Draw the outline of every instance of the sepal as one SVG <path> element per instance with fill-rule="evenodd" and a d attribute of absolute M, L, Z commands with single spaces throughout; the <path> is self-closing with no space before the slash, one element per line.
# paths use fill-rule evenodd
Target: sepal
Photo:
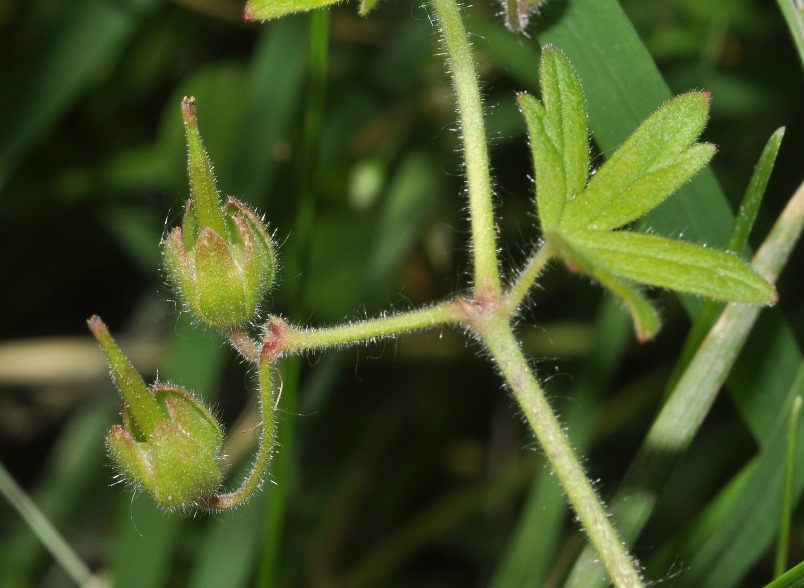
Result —
<path fill-rule="evenodd" d="M 220 461 L 222 457 L 223 435 L 221 427 L 209 409 L 189 391 L 178 386 L 159 384 L 146 388 L 142 379 L 122 353 L 99 318 L 93 316 L 89 321 L 90 328 L 100 343 L 109 361 L 114 379 L 123 398 L 122 411 L 122 425 L 114 425 L 106 436 L 106 444 L 110 456 L 123 479 L 152 497 L 157 503 L 166 508 L 184 510 L 198 507 L 214 494 L 221 481 Z M 120 378 L 120 372 L 135 373 L 136 377 Z M 144 413 L 154 418 L 142 418 Z"/>
<path fill-rule="evenodd" d="M 209 159 L 202 145 L 196 118 L 197 107 L 194 99 L 185 97 L 182 106 L 188 145 L 188 168 L 192 198 L 187 201 L 181 228 L 174 228 L 162 242 L 163 256 L 168 276 L 186 308 L 202 322 L 219 329 L 241 328 L 254 319 L 260 302 L 273 283 L 276 262 L 273 244 L 263 221 L 253 210 L 231 197 L 221 206 Z"/>

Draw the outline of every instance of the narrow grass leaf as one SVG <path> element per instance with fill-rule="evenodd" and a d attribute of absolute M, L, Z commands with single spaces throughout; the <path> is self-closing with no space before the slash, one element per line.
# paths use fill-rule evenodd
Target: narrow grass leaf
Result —
<path fill-rule="evenodd" d="M 737 483 L 730 484 L 707 507 L 703 514 L 685 531 L 681 544 L 670 543 L 671 550 L 661 554 L 663 559 L 683 559 L 690 563 L 684 577 L 684 585 L 719 588 L 738 586 L 747 572 L 767 551 L 778 532 L 778 517 L 783 493 L 788 435 L 785 427 L 779 426 L 756 458 L 734 478 Z M 795 384 L 790 389 L 784 391 L 789 403 L 794 397 L 804 393 L 804 362 L 801 362 Z M 798 425 L 796 454 L 799 462 L 804 454 L 804 427 L 800 421 Z M 798 497 L 804 489 L 804 472 L 797 471 L 795 478 L 793 495 Z"/>
<path fill-rule="evenodd" d="M 726 249 L 736 253 L 743 251 L 748 246 L 748 238 L 761 203 L 763 199 L 768 181 L 774 165 L 784 132 L 783 127 L 773 133 L 765 146 L 752 175 L 740 205 Z M 722 309 L 719 302 L 709 300 L 695 319 L 685 342 L 682 352 L 667 386 L 668 391 L 672 389 L 675 385 Z"/>
<path fill-rule="evenodd" d="M 787 566 L 790 536 L 792 511 L 794 507 L 793 500 L 793 489 L 796 472 L 796 456 L 797 436 L 802 404 L 802 396 L 796 396 L 791 407 L 787 441 L 785 478 L 778 539 L 775 561 L 775 573 L 777 577 L 782 576 Z"/>
<path fill-rule="evenodd" d="M 748 239 L 766 190 L 786 128 L 781 127 L 772 134 L 765 146 L 755 167 L 741 202 L 733 228 L 726 247 L 729 251 L 740 252 L 748 245 Z"/>
<path fill-rule="evenodd" d="M 776 0 L 784 17 L 794 43 L 803 67 L 804 65 L 804 15 L 800 3 L 793 0 Z"/>
<path fill-rule="evenodd" d="M 97 507 L 94 490 L 108 484 L 107 458 L 103 446 L 97 441 L 105 435 L 111 413 L 107 406 L 97 403 L 87 403 L 74 413 L 60 435 L 38 480 L 37 488 L 30 496 L 50 523 L 61 530 L 69 527 L 71 519 Z M 25 578 L 29 585 L 32 578 L 36 578 L 45 550 L 43 545 L 30 526 L 26 524 L 14 525 L 10 519 L 4 519 L 5 530 L 0 543 L 0 586 L 17 586 L 20 579 Z M 94 500 L 88 501 L 87 496 L 92 496 Z"/>
<path fill-rule="evenodd" d="M 804 588 L 804 562 L 802 562 L 786 572 L 786 573 L 764 587 L 765 588 Z"/>

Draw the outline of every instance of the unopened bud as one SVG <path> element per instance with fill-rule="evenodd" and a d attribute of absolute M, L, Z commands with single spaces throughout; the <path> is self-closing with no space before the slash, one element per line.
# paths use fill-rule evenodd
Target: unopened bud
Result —
<path fill-rule="evenodd" d="M 183 509 L 194 508 L 214 493 L 221 481 L 220 465 L 223 440 L 221 427 L 208 408 L 190 392 L 177 386 L 156 384 L 149 388 L 115 343 L 101 319 L 94 315 L 88 322 L 90 329 L 100 344 L 108 360 L 113 378 L 123 398 L 123 425 L 113 425 L 106 438 L 109 454 L 124 479 L 148 494 L 160 505 L 169 509 Z"/>
<path fill-rule="evenodd" d="M 231 196 L 221 207 L 209 157 L 203 147 L 197 125 L 195 99 L 185 98 L 182 104 L 188 147 L 188 167 L 192 199 L 187 202 L 182 226 L 172 230 L 163 243 L 163 252 L 168 275 L 182 300 L 193 314 L 208 325 L 224 329 L 242 327 L 254 318 L 259 303 L 272 284 L 276 262 L 274 248 L 264 223 L 255 212 Z"/>

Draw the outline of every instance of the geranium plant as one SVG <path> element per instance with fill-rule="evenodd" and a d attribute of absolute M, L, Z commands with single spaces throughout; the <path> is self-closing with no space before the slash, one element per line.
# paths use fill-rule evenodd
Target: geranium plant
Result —
<path fill-rule="evenodd" d="M 659 329 L 660 317 L 643 288 L 657 287 L 748 306 L 773 304 L 777 297 L 773 284 L 778 269 L 761 273 L 737 255 L 629 227 L 668 198 L 709 162 L 716 147 L 697 141 L 706 124 L 711 96 L 703 90 L 680 95 L 660 107 L 596 170 L 591 167 L 587 113 L 581 80 L 559 47 L 543 46 L 540 65 L 541 95 L 519 94 L 518 101 L 528 132 L 535 174 L 535 205 L 542 238 L 515 280 L 508 282 L 500 266 L 484 120 L 474 61 L 455 0 L 433 0 L 432 6 L 443 40 L 454 82 L 463 147 L 471 229 L 472 289 L 428 307 L 323 329 L 296 325 L 277 315 L 258 318 L 278 265 L 269 229 L 257 212 L 233 197 L 222 203 L 209 159 L 201 143 L 196 101 L 190 97 L 181 103 L 189 152 L 190 199 L 186 204 L 182 226 L 169 231 L 162 244 L 166 273 L 183 308 L 199 322 L 222 332 L 241 356 L 257 368 L 262 421 L 259 447 L 253 468 L 239 488 L 230 492 L 220 490 L 221 429 L 210 412 L 188 390 L 162 383 L 148 388 L 123 356 L 99 318 L 93 316 L 89 325 L 105 351 L 123 398 L 123 425 L 114 425 L 107 440 L 110 455 L 124 479 L 170 510 L 226 510 L 243 504 L 260 488 L 275 450 L 276 364 L 283 358 L 312 350 L 356 344 L 410 331 L 452 325 L 476 338 L 494 362 L 539 443 L 611 581 L 620 586 L 641 586 L 643 581 L 639 563 L 633 559 L 586 474 L 529 363 L 515 332 L 516 320 L 547 263 L 557 258 L 571 270 L 590 277 L 624 301 L 641 342 L 652 338 Z M 332 0 L 253 0 L 246 9 L 247 19 L 271 19 L 332 4 Z M 522 17 L 511 29 L 523 28 L 534 6 L 518 3 L 507 10 Z M 376 2 L 362 1 L 361 14 L 369 13 Z"/>

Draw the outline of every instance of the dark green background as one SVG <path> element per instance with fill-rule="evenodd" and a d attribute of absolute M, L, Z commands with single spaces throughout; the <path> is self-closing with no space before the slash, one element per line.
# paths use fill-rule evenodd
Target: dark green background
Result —
<path fill-rule="evenodd" d="M 263 309 L 317 326 L 425 304 L 468 287 L 467 231 L 453 102 L 436 35 L 419 3 L 387 0 L 366 20 L 348 3 L 331 10 L 323 123 L 313 179 L 303 145 L 308 103 L 310 14 L 261 25 L 240 23 L 241 6 L 235 2 L 132 0 L 8 0 L 0 6 L 0 339 L 4 353 L 30 342 L 29 357 L 43 365 L 29 378 L 0 377 L 0 459 L 92 568 L 107 570 L 121 586 L 357 585 L 378 586 L 483 586 L 502 579 L 528 496 L 548 474 L 538 449 L 497 378 L 474 344 L 447 330 L 350 350 L 306 357 L 300 362 L 296 405 L 282 412 L 283 455 L 263 493 L 238 512 L 185 518 L 163 514 L 113 481 L 103 447 L 103 432 L 117 420 L 117 399 L 85 331 L 85 318 L 98 312 L 143 372 L 196 389 L 213 402 L 230 428 L 248 404 L 253 376 L 215 334 L 180 319 L 159 267 L 158 240 L 178 220 L 187 191 L 179 100 L 186 94 L 198 98 L 200 126 L 222 189 L 260 208 L 273 228 L 284 267 Z M 631 0 L 622 6 L 673 93 L 703 88 L 713 92 L 711 120 L 703 138 L 720 146 L 712 168 L 728 200 L 736 207 L 765 140 L 782 124 L 788 129 L 752 241 L 757 245 L 801 179 L 804 138 L 801 66 L 776 5 L 759 1 L 677 0 L 659 3 Z M 522 335 L 558 411 L 591 437 L 586 464 L 603 493 L 613 488 L 648 427 L 690 323 L 675 297 L 655 292 L 667 323 L 656 341 L 639 347 L 615 309 L 600 311 L 601 292 L 557 267 L 547 274 L 522 320 Z M 517 90 L 537 91 L 537 42 L 567 34 L 562 25 L 581 3 L 552 0 L 528 36 L 512 37 L 496 21 L 497 6 L 478 1 L 468 11 L 484 87 L 503 261 L 512 276 L 538 236 L 524 127 L 513 101 Z M 672 573 L 673 554 L 683 553 L 684 527 L 758 449 L 751 422 L 725 394 L 707 421 L 635 552 L 645 562 L 662 550 L 653 577 Z M 0 585 L 63 586 L 69 582 L 4 500 L 0 505 Z M 527 533 L 545 548 L 532 556 L 559 578 L 583 541 L 572 519 L 560 505 Z M 587 50 L 611 68 L 613 89 L 636 73 L 631 62 L 618 62 L 618 33 L 607 44 L 566 46 L 588 86 L 608 84 L 605 70 L 586 80 Z M 803 316 L 800 249 L 783 276 L 778 314 L 801 345 Z M 623 137 L 601 126 L 622 99 L 596 100 L 597 90 L 587 90 L 593 130 L 599 133 L 595 164 Z M 713 244 L 731 228 L 726 218 L 699 238 L 685 220 L 660 230 Z M 737 582 L 749 587 L 771 580 L 769 558 L 751 560 Z M 59 358 L 88 351 L 71 370 L 44 355 L 46 341 L 59 337 Z M 660 87 L 637 88 L 647 110 L 630 113 L 636 122 L 662 102 Z M 749 380 L 765 359 L 746 355 L 737 370 Z M 314 219 L 297 214 L 302 194 L 313 195 Z M 794 533 L 791 563 L 803 554 L 800 524 Z M 545 576 L 531 576 L 522 585 L 546 585 Z M 295 386 L 295 366 L 287 367 L 288 386 Z"/>

